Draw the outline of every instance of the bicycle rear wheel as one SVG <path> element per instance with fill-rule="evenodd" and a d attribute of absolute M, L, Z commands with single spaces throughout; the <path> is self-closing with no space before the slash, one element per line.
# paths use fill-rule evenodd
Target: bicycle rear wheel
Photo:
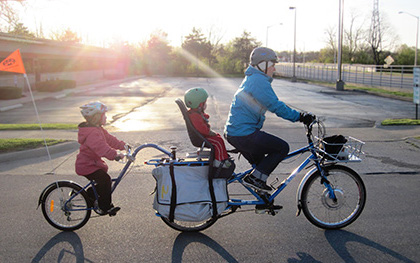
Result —
<path fill-rule="evenodd" d="M 43 214 L 48 223 L 59 230 L 68 231 L 74 231 L 84 226 L 89 220 L 91 213 L 89 199 L 86 192 L 83 191 L 77 194 L 82 188 L 74 183 L 68 182 L 58 182 L 50 185 L 41 198 L 41 206 Z"/>
<path fill-rule="evenodd" d="M 161 218 L 165 224 L 166 224 L 173 229 L 183 232 L 196 232 L 204 230 L 211 226 L 216 222 L 218 218 L 214 219 L 212 218 L 202 221 L 190 222 L 192 221 L 180 221 L 175 219 L 174 222 L 170 222 L 168 218 L 161 216 Z"/>
<path fill-rule="evenodd" d="M 338 229 L 347 226 L 356 220 L 360 215 L 364 208 L 366 200 L 366 188 L 360 176 L 354 171 L 348 167 L 337 165 L 324 168 L 327 178 L 334 192 L 336 198 L 332 199 L 327 188 L 321 181 L 319 171 L 315 173 L 308 179 L 303 188 L 301 202 L 303 212 L 307 219 L 313 224 L 324 229 Z"/>

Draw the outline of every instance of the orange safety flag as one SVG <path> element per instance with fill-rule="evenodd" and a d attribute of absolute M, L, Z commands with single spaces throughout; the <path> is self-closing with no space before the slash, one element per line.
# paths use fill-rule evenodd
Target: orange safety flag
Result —
<path fill-rule="evenodd" d="M 20 50 L 18 49 L 15 51 L 0 63 L 0 71 L 14 72 L 17 73 L 26 74 L 26 73 L 22 59 L 20 54 Z"/>

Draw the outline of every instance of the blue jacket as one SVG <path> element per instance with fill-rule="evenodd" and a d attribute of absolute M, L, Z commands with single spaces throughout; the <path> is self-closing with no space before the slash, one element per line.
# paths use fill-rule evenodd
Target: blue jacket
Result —
<path fill-rule="evenodd" d="M 295 122 L 299 120 L 300 114 L 299 112 L 288 107 L 284 102 L 280 101 L 271 86 L 272 78 L 255 68 L 249 65 L 245 73 L 245 78 L 233 98 L 225 128 L 225 134 L 229 136 L 244 136 L 249 135 L 262 128 L 265 120 L 265 114 L 267 110 L 285 119 Z"/>

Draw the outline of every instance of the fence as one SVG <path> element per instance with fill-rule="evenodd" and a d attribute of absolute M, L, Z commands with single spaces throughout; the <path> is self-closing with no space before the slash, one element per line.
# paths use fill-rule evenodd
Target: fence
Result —
<path fill-rule="evenodd" d="M 389 87 L 394 88 L 408 89 L 412 90 L 413 86 L 413 66 L 391 66 L 361 65 L 351 65 L 345 64 L 342 68 L 342 80 L 346 83 L 350 83 L 361 84 L 371 86 Z M 315 80 L 335 83 L 338 79 L 337 66 L 336 64 L 323 64 L 301 63 L 295 63 L 295 75 L 298 79 Z M 277 74 L 283 77 L 293 77 L 293 63 L 278 63 L 276 67 Z"/>

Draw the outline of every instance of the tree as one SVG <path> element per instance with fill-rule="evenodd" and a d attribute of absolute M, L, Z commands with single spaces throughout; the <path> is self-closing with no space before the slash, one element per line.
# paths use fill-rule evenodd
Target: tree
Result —
<path fill-rule="evenodd" d="M 398 65 L 412 65 L 414 64 L 415 52 L 415 47 L 412 48 L 407 46 L 406 44 L 402 45 L 401 45 L 399 49 L 398 48 L 397 53 L 395 57 L 395 64 Z"/>
<path fill-rule="evenodd" d="M 24 23 L 17 23 L 12 30 L 11 29 L 8 33 L 13 35 L 26 37 L 31 38 L 35 38 L 35 35 L 28 30 L 29 29 L 22 24 Z"/>
<path fill-rule="evenodd" d="M 250 33 L 246 31 L 244 31 L 241 37 L 237 38 L 234 39 L 232 44 L 233 48 L 233 58 L 238 59 L 239 59 L 242 64 L 245 65 L 249 63 L 249 57 L 253 49 L 262 45 L 262 43 L 257 41 L 256 38 L 251 37 Z"/>
<path fill-rule="evenodd" d="M 185 39 L 183 43 L 182 44 L 182 48 L 187 51 L 191 53 L 192 55 L 196 56 L 197 59 L 202 58 L 207 59 L 209 65 L 214 58 L 212 54 L 212 46 L 205 36 L 201 33 L 201 29 L 197 29 L 193 26 L 192 33 L 185 37 Z"/>
<path fill-rule="evenodd" d="M 70 28 L 68 28 L 63 32 L 54 32 L 51 34 L 51 38 L 54 40 L 65 42 L 73 44 L 80 43 L 82 38 L 78 37 L 77 33 L 73 32 Z"/>
<path fill-rule="evenodd" d="M 149 74 L 166 74 L 170 73 L 169 70 L 171 66 L 170 64 L 171 60 L 171 54 L 172 48 L 169 46 L 167 38 L 168 34 L 160 30 L 158 30 L 151 34 L 150 38 L 147 42 L 144 52 L 144 60 L 145 58 L 144 66 L 144 70 Z"/>
<path fill-rule="evenodd" d="M 16 11 L 13 6 L 13 4 L 9 1 L 0 1 L 0 25 L 2 29 L 3 30 L 7 32 L 13 30 L 19 23 L 19 19 Z M 13 2 L 18 2 L 22 5 L 24 5 L 26 1 L 22 0 L 17 0 Z"/>
<path fill-rule="evenodd" d="M 353 12 L 351 12 L 350 24 L 348 28 L 344 30 L 344 44 L 347 48 L 343 50 L 343 60 L 346 62 L 352 63 L 356 62 L 355 59 L 356 61 L 355 55 L 363 41 L 365 37 L 364 34 L 365 34 L 365 30 L 363 28 L 363 22 L 359 24 L 355 24 L 358 17 L 358 15 Z"/>

